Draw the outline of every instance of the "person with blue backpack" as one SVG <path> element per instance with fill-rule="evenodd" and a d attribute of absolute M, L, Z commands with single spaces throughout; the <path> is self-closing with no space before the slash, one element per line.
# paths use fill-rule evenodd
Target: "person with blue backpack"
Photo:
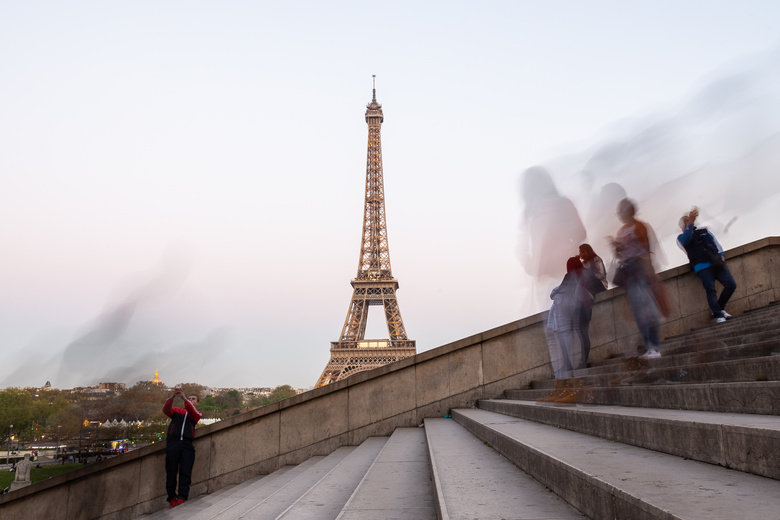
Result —
<path fill-rule="evenodd" d="M 699 213 L 695 206 L 690 212 L 682 216 L 679 223 L 683 232 L 677 238 L 679 246 L 685 251 L 692 269 L 700 279 L 705 290 L 709 307 L 711 311 L 713 322 L 722 323 L 732 316 L 725 311 L 725 306 L 735 291 L 737 286 L 725 262 L 725 253 L 715 237 L 705 228 L 696 228 L 695 223 Z M 716 280 L 723 286 L 720 296 L 717 295 Z"/>

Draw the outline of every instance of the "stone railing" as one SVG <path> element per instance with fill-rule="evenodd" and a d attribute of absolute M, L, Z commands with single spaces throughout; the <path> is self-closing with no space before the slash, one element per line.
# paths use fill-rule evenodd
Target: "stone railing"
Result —
<path fill-rule="evenodd" d="M 340 446 L 359 444 L 368 437 L 389 435 L 396 427 L 418 426 L 425 417 L 441 417 L 454 407 L 471 407 L 477 399 L 500 396 L 506 389 L 526 387 L 532 380 L 552 377 L 543 327 L 545 312 L 422 353 L 415 356 L 282 401 L 197 430 L 195 445 L 197 452 L 191 496 L 209 493 L 259 474 L 267 474 L 287 464 L 297 464 L 315 455 L 327 455 Z M 34 517 L 50 520 L 121 520 L 135 518 L 165 507 L 164 474 L 164 443 L 159 443 L 0 496 L 0 514 L 3 520 L 27 520 Z M 727 252 L 729 266 L 739 286 L 728 308 L 733 315 L 780 300 L 780 237 L 771 237 L 742 246 Z M 599 360 L 634 348 L 640 342 L 626 305 L 624 290 L 614 289 L 598 295 L 591 324 L 592 360 Z M 710 318 L 701 284 L 685 265 L 661 273 L 673 310 L 661 329 L 665 338 L 705 324 Z"/>

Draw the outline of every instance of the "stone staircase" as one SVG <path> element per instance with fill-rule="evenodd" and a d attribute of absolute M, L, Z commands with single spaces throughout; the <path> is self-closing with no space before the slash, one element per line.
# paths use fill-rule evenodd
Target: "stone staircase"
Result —
<path fill-rule="evenodd" d="M 371 437 L 358 446 L 343 447 L 330 454 L 194 499 L 177 508 L 141 517 L 148 520 L 167 519 L 224 520 L 240 519 L 484 519 L 495 518 L 552 519 L 780 519 L 780 305 L 771 305 L 736 317 L 726 323 L 708 326 L 664 341 L 662 358 L 639 364 L 616 359 L 601 361 L 577 374 L 590 389 L 588 404 L 566 405 L 542 404 L 535 400 L 550 393 L 554 381 L 535 381 L 530 388 L 506 391 L 503 399 L 479 400 L 476 408 L 451 410 L 452 418 L 429 418 L 418 428 L 399 428 L 389 437 Z"/>

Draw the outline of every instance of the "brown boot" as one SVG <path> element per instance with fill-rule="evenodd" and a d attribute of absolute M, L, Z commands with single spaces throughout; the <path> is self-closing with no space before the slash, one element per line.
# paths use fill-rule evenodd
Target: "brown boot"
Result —
<path fill-rule="evenodd" d="M 555 379 L 555 386 L 553 392 L 547 396 L 536 400 L 538 402 L 553 402 L 562 397 L 566 391 L 570 388 L 570 379 Z"/>

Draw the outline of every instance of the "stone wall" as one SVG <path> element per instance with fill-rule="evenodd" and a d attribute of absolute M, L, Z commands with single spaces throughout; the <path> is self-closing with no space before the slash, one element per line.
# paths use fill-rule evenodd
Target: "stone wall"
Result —
<path fill-rule="evenodd" d="M 355 375 L 347 379 L 197 430 L 196 457 L 191 496 L 213 492 L 227 485 L 238 483 L 258 474 L 267 474 L 287 464 L 297 464 L 315 455 L 325 455 L 344 445 L 356 445 L 371 436 L 389 435 L 395 428 L 420 425 L 425 417 L 441 417 L 454 407 L 471 407 L 477 399 L 500 396 L 505 389 L 526 387 L 532 380 L 552 377 L 543 328 L 545 312 L 430 350 L 391 365 Z M 5 520 L 44 518 L 48 520 L 132 519 L 165 507 L 164 476 L 164 443 L 160 443 L 0 496 L 0 516 Z M 728 264 L 739 286 L 728 309 L 733 315 L 780 300 L 780 237 L 771 237 L 728 251 Z M 591 328 L 592 347 L 591 360 L 600 360 L 635 348 L 640 341 L 627 308 L 624 291 L 615 288 L 597 296 Z M 710 318 L 701 284 L 685 265 L 662 273 L 673 310 L 662 326 L 662 337 L 673 336 L 702 325 Z"/>

